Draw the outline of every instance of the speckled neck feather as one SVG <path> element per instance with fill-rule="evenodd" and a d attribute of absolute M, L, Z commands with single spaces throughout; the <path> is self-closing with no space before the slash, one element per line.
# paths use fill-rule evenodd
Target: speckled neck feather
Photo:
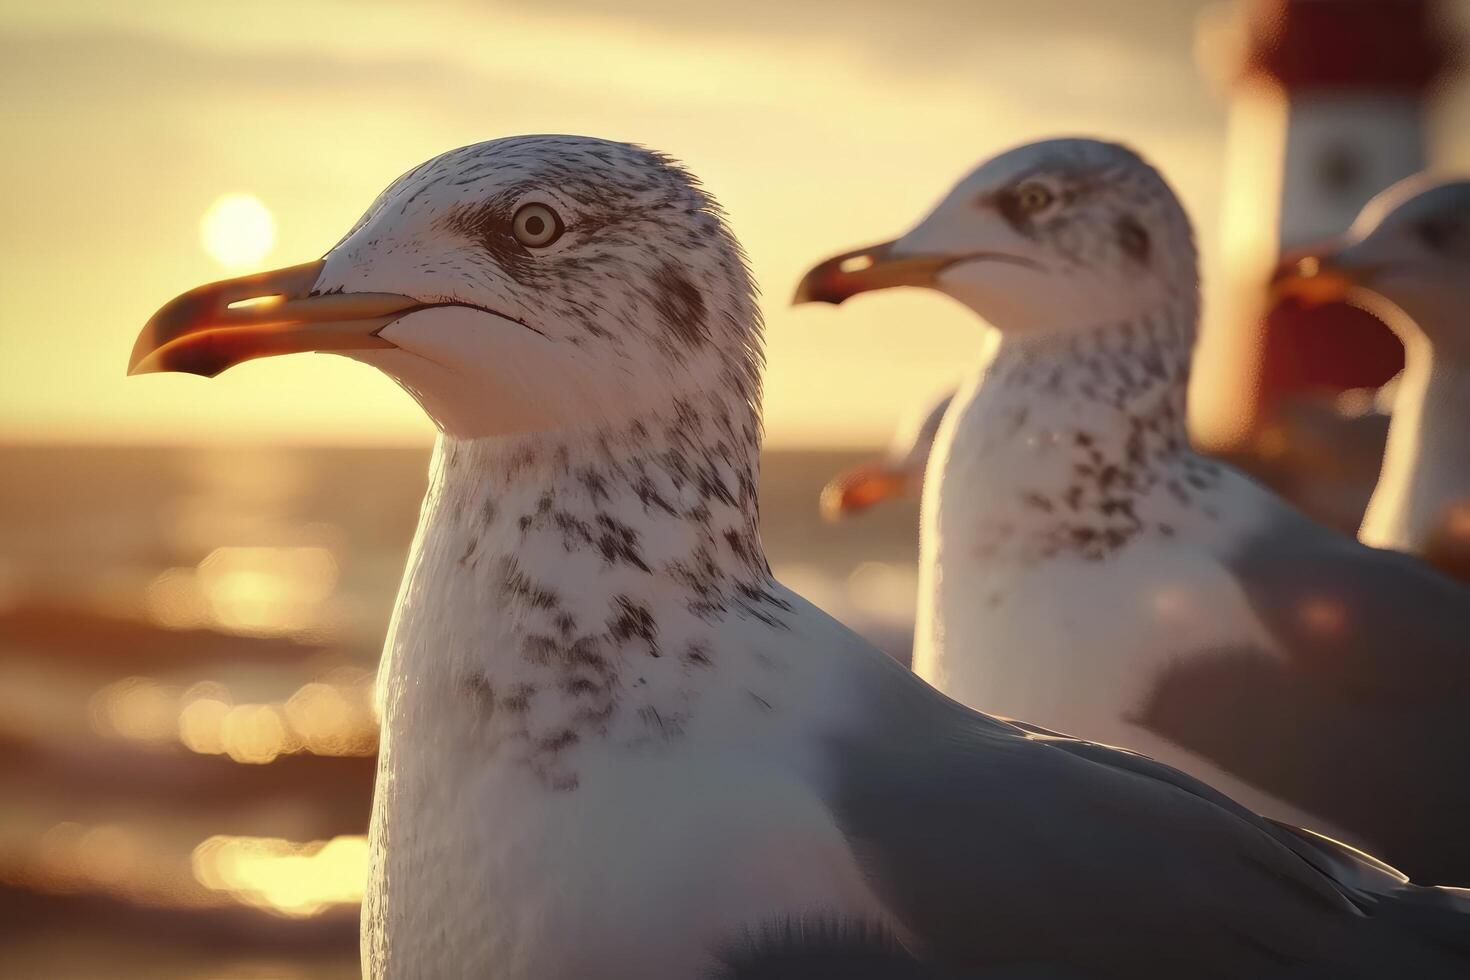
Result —
<path fill-rule="evenodd" d="M 790 607 L 776 595 L 758 535 L 757 484 L 759 437 L 757 418 L 744 399 L 708 394 L 676 402 L 670 415 L 584 433 L 463 441 L 446 438 L 440 443 L 418 550 L 422 554 L 404 593 L 405 616 L 414 616 L 415 602 L 438 604 L 426 614 L 463 622 L 470 635 L 441 637 L 450 649 L 407 651 L 435 662 L 399 665 L 396 675 L 421 683 L 438 671 L 457 671 L 444 682 L 475 702 L 476 726 L 498 751 L 509 748 L 553 789 L 575 788 L 577 747 L 607 738 L 621 744 L 679 737 L 710 677 L 729 669 L 712 638 L 721 622 L 736 616 L 779 631 Z M 495 638 L 479 646 L 460 646 L 479 634 Z"/>
<path fill-rule="evenodd" d="M 960 426 L 975 425 L 982 431 L 954 437 L 954 447 L 979 446 L 972 476 L 987 498 L 976 547 L 979 557 L 1033 561 L 1068 554 L 1099 561 L 1144 533 L 1173 535 L 1182 512 L 1197 511 L 1207 517 L 1213 512 L 1206 498 L 1219 479 L 1219 467 L 1191 452 L 1186 429 L 1185 402 L 1195 323 L 1195 305 L 1183 302 L 1150 315 L 1037 338 L 1003 338 L 983 371 Z"/>

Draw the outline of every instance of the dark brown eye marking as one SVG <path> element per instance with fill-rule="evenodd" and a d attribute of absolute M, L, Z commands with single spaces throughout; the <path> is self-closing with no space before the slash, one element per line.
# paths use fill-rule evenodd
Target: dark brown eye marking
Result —
<path fill-rule="evenodd" d="M 510 278 L 523 282 L 534 274 L 536 259 L 527 248 L 517 241 L 512 231 L 509 203 L 499 196 L 478 204 L 461 207 L 451 210 L 442 221 L 447 229 L 466 238 L 482 249 Z"/>
<path fill-rule="evenodd" d="M 1148 231 L 1131 215 L 1126 214 L 1119 217 L 1116 224 L 1117 239 L 1120 247 L 1125 254 L 1140 264 L 1147 264 L 1151 253 L 1151 240 Z"/>
<path fill-rule="evenodd" d="M 1059 174 L 1052 172 L 1049 176 L 1056 182 L 1056 186 L 1034 176 L 1023 177 L 1008 186 L 981 197 L 977 203 L 980 207 L 993 206 L 1015 230 L 1024 234 L 1031 234 L 1037 221 L 1057 203 L 1069 205 L 1077 198 L 1076 176 L 1070 173 Z"/>
<path fill-rule="evenodd" d="M 671 262 L 664 262 L 652 277 L 653 304 L 667 330 L 690 348 L 700 348 L 710 339 L 706 320 L 706 305 L 703 295 L 679 266 Z"/>
<path fill-rule="evenodd" d="M 992 204 L 1003 218 L 1014 230 L 1025 233 L 1029 233 L 1030 227 L 1027 214 L 1023 208 L 1014 188 L 1006 188 L 997 192 L 989 198 L 988 203 Z"/>
<path fill-rule="evenodd" d="M 444 226 L 456 233 L 476 241 L 488 247 L 498 239 L 504 239 L 509 231 L 509 215 L 501 202 L 492 200 L 480 204 L 463 206 L 453 209 L 443 220 Z"/>

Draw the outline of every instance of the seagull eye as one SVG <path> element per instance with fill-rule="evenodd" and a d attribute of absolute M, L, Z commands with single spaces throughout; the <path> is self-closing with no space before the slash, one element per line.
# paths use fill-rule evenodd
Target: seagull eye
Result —
<path fill-rule="evenodd" d="M 1053 192 L 1043 184 L 1033 182 L 1021 185 L 1016 192 L 1016 200 L 1021 212 L 1025 214 L 1034 214 L 1048 207 L 1055 199 Z"/>
<path fill-rule="evenodd" d="M 563 233 L 564 227 L 558 215 L 550 208 L 541 204 L 532 203 L 524 205 L 516 211 L 512 223 L 512 233 L 519 243 L 529 248 L 543 248 L 555 242 Z"/>

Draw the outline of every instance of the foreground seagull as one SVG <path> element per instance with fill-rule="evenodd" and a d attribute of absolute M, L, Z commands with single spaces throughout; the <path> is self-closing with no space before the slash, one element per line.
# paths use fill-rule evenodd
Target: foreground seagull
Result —
<path fill-rule="evenodd" d="M 805 277 L 797 299 L 838 302 L 863 290 L 909 284 L 941 289 L 987 319 L 1000 336 L 988 360 L 956 396 L 939 434 L 924 493 L 915 670 L 951 696 L 973 706 L 1143 752 L 1192 773 L 1263 813 L 1369 845 L 1419 880 L 1470 883 L 1470 781 L 1463 778 L 1470 732 L 1459 720 L 1470 705 L 1470 592 L 1407 556 L 1370 549 L 1308 520 L 1238 472 L 1192 452 L 1185 428 L 1184 399 L 1197 315 L 1196 258 L 1189 223 L 1174 194 L 1155 171 L 1125 147 L 1089 140 L 1059 140 L 1024 146 L 980 166 L 902 239 L 824 261 Z"/>
<path fill-rule="evenodd" d="M 1355 300 L 1371 309 L 1393 328 L 1405 345 L 1405 369 L 1397 385 L 1381 474 L 1358 535 L 1369 545 L 1415 553 L 1459 569 L 1470 557 L 1470 180 L 1443 181 L 1421 174 L 1389 188 L 1369 203 L 1343 240 L 1296 253 L 1285 263 L 1275 282 L 1276 291 L 1315 301 Z"/>
<path fill-rule="evenodd" d="M 132 368 L 213 374 L 250 357 L 306 350 L 336 350 L 375 366 L 405 386 L 441 428 L 429 490 L 381 668 L 382 739 L 363 927 L 363 966 L 372 978 L 1067 977 L 1463 976 L 1470 963 L 1470 895 L 1411 886 L 1389 868 L 1332 842 L 1268 822 L 1187 776 L 1140 756 L 997 720 L 954 703 L 771 578 L 757 531 L 761 326 L 746 265 L 714 202 L 685 171 L 647 149 L 586 138 L 539 136 L 492 141 L 448 152 L 403 175 L 322 261 L 197 289 L 165 305 L 139 337 Z"/>
<path fill-rule="evenodd" d="M 824 517 L 832 521 L 844 519 L 889 499 L 917 497 L 922 488 L 924 475 L 938 430 L 953 398 L 952 391 L 931 405 L 921 414 L 907 420 L 897 431 L 887 451 L 882 457 L 858 465 L 834 478 L 823 488 L 819 507 Z"/>

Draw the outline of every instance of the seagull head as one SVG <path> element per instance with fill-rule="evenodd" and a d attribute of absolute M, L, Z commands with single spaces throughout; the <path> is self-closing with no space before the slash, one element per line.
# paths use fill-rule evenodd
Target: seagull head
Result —
<path fill-rule="evenodd" d="M 459 437 L 477 437 L 616 423 L 668 410 L 685 394 L 724 387 L 751 404 L 758 396 L 761 330 L 745 259 L 713 200 L 690 174 L 667 158 L 641 147 L 583 137 L 529 136 L 490 141 L 449 151 L 407 172 L 386 189 L 342 240 L 319 261 L 196 288 L 165 305 L 144 327 L 133 352 L 129 373 L 176 371 L 211 376 L 248 359 L 304 351 L 332 351 L 374 365 L 408 390 L 442 430 Z"/>
<path fill-rule="evenodd" d="M 1463 329 L 1466 310 L 1470 308 L 1470 180 L 1445 180 L 1418 174 L 1385 190 L 1368 203 L 1347 233 L 1338 239 L 1285 255 L 1272 281 L 1272 291 L 1278 297 L 1295 297 L 1309 304 L 1353 300 L 1374 309 L 1380 299 L 1399 311 L 1436 347 L 1470 359 L 1470 334 Z M 1391 322 L 1403 323 L 1402 318 L 1389 316 Z"/>
<path fill-rule="evenodd" d="M 809 270 L 799 286 L 794 301 L 839 303 L 864 291 L 905 285 L 935 288 L 963 303 L 1004 333 L 1053 332 L 1150 312 L 1166 301 L 1194 298 L 1198 287 L 1192 228 L 1177 198 L 1158 172 L 1127 147 L 1091 139 L 1057 139 L 1025 145 L 991 158 L 965 177 L 916 226 L 897 239 L 834 256 Z"/>

